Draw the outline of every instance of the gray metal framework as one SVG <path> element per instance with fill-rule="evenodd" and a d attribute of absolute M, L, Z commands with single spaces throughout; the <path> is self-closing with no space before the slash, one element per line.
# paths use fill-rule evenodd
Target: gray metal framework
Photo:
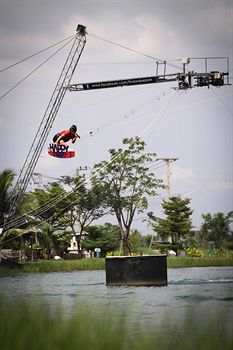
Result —
<path fill-rule="evenodd" d="M 203 61 L 205 65 L 205 72 L 199 73 L 192 71 L 186 71 L 186 65 L 189 64 L 190 60 L 188 57 L 183 63 L 183 72 L 176 73 L 166 74 L 166 61 L 162 62 L 156 62 L 157 65 L 156 70 L 156 75 L 154 76 L 132 78 L 113 80 L 93 82 L 73 84 L 65 86 L 70 91 L 83 91 L 118 87 L 138 85 L 147 84 L 168 82 L 172 82 L 174 81 L 178 82 L 178 87 L 174 88 L 181 90 L 189 89 L 195 87 L 201 87 L 205 86 L 209 87 L 210 85 L 218 87 L 225 85 L 229 85 L 229 61 L 228 57 L 208 57 L 204 58 L 193 58 L 194 61 L 198 59 Z M 212 71 L 208 72 L 208 62 L 212 60 L 220 60 L 220 59 L 225 61 L 226 69 L 224 72 L 216 71 Z M 160 65 L 164 66 L 163 67 L 164 74 L 158 76 L 159 66 Z"/>
<path fill-rule="evenodd" d="M 176 81 L 177 79 L 177 74 L 169 74 L 167 75 L 153 76 L 124 79 L 116 80 L 102 81 L 85 83 L 73 84 L 67 86 L 66 88 L 70 91 L 96 90 L 97 89 L 109 88 L 118 87 L 129 86 L 145 84 L 160 83 L 165 82 Z"/>
<path fill-rule="evenodd" d="M 9 211 L 5 222 L 4 229 L 8 229 L 10 226 L 8 223 L 9 219 L 12 218 L 23 195 L 26 190 L 40 155 L 47 138 L 67 90 L 63 88 L 69 84 L 73 75 L 83 50 L 86 43 L 86 26 L 78 25 L 76 30 L 76 34 L 71 48 L 61 73 L 51 97 L 30 149 L 23 166 L 21 170 L 12 194 Z"/>

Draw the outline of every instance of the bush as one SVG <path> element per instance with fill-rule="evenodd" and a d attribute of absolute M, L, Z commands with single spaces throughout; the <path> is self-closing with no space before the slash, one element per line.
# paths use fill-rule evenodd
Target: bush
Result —
<path fill-rule="evenodd" d="M 203 252 L 201 250 L 194 247 L 190 247 L 186 249 L 186 255 L 189 257 L 201 257 L 203 256 Z"/>
<path fill-rule="evenodd" d="M 223 246 L 225 249 L 232 250 L 233 252 L 233 241 L 229 241 L 228 243 L 226 240 L 223 244 Z"/>

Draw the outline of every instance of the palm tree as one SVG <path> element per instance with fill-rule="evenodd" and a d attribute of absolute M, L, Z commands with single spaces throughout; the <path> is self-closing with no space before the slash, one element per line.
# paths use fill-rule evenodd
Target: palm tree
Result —
<path fill-rule="evenodd" d="M 4 214 L 6 214 L 8 209 L 10 194 L 10 189 L 12 185 L 13 181 L 15 175 L 13 171 L 9 169 L 7 169 L 0 173 L 0 227 L 2 227 L 4 223 Z"/>

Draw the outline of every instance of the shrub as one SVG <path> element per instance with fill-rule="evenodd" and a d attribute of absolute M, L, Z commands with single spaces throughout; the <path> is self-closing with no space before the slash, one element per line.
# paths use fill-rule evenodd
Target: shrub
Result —
<path fill-rule="evenodd" d="M 203 256 L 203 252 L 201 250 L 194 247 L 190 247 L 186 249 L 186 255 L 190 257 L 201 257 Z"/>

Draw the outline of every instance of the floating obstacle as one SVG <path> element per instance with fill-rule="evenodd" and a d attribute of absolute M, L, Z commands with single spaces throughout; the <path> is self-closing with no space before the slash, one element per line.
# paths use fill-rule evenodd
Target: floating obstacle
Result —
<path fill-rule="evenodd" d="M 167 255 L 152 255 L 150 256 L 126 256 L 106 257 L 105 261 L 106 281 L 106 285 L 111 286 L 127 285 L 128 286 L 167 286 Z"/>

